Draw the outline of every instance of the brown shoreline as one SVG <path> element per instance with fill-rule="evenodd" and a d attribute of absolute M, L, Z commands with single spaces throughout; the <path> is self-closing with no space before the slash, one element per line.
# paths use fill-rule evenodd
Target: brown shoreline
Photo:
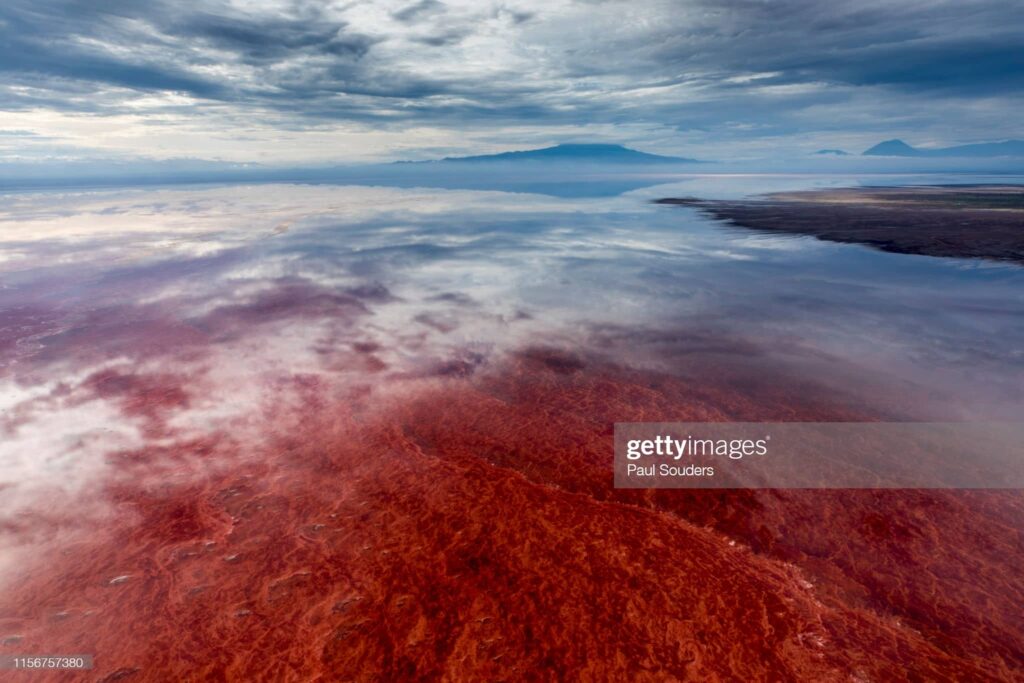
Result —
<path fill-rule="evenodd" d="M 769 194 L 763 199 L 735 200 L 706 200 L 695 198 L 666 198 L 655 201 L 659 204 L 692 206 L 713 217 L 736 226 L 775 234 L 808 235 L 824 241 L 860 244 L 886 252 L 954 258 L 976 258 L 1024 265 L 1024 186 L 987 185 L 983 186 L 921 186 L 882 188 L 873 187 L 818 190 Z"/>

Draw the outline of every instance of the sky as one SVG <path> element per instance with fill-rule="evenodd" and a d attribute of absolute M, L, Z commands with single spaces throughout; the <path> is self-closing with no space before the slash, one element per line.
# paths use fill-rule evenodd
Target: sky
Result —
<path fill-rule="evenodd" d="M 209 0 L 4 0 L 0 7 L 0 163 L 65 163 L 82 161 L 183 160 L 293 166 L 479 154 L 571 142 L 614 142 L 656 153 L 716 159 L 742 159 L 836 148 L 859 152 L 883 139 L 898 137 L 923 147 L 1024 137 L 1024 2 L 1012 0 L 822 2 L 818 0 L 349 0 L 340 2 Z"/>

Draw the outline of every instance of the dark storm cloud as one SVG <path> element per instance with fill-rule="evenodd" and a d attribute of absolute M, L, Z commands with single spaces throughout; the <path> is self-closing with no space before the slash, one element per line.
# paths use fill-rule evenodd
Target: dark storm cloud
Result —
<path fill-rule="evenodd" d="M 1024 79 L 1024 55 L 1020 37 L 1024 28 L 1024 4 L 999 0 L 969 3 L 923 2 L 891 3 L 864 3 L 859 6 L 791 0 L 769 3 L 744 1 L 704 3 L 712 18 L 701 35 L 691 35 L 682 45 L 670 38 L 660 41 L 652 56 L 668 63 L 705 67 L 718 75 L 747 71 L 778 72 L 769 82 L 792 83 L 816 81 L 857 86 L 897 86 L 903 89 L 938 89 L 972 95 L 982 91 L 997 93 L 1008 87 L 1019 87 Z"/>
<path fill-rule="evenodd" d="M 823 59 L 807 61 L 793 72 L 825 76 L 856 85 L 894 85 L 916 89 L 934 89 L 958 91 L 965 94 L 981 92 L 996 92 L 1005 87 L 1020 88 L 1024 83 L 1024 49 L 1021 41 L 1009 36 L 927 44 L 912 44 L 859 51 L 855 59 L 833 60 Z"/>
<path fill-rule="evenodd" d="M 345 59 L 364 57 L 374 41 L 363 35 L 346 35 L 344 24 L 325 22 L 314 17 L 303 19 L 256 19 L 200 13 L 169 27 L 176 37 L 183 40 L 194 39 L 213 48 L 234 54 L 245 63 L 260 64 L 300 53 Z"/>
<path fill-rule="evenodd" d="M 218 83 L 191 76 L 187 71 L 150 65 L 135 65 L 95 55 L 70 53 L 69 59 L 32 54 L 32 46 L 26 46 L 23 41 L 11 40 L 0 51 L 0 71 L 15 74 L 9 81 L 26 85 L 38 83 L 35 79 L 48 77 L 100 83 L 132 89 L 185 92 L 199 97 L 220 98 L 227 93 Z"/>
<path fill-rule="evenodd" d="M 286 69 L 289 64 L 332 73 L 363 58 L 374 44 L 373 39 L 349 30 L 344 22 L 328 20 L 312 5 L 295 15 L 250 16 L 211 3 L 211 11 L 183 13 L 177 4 L 160 2 L 132 3 L 26 2 L 15 0 L 0 7 L 0 71 L 6 83 L 67 93 L 70 82 L 154 92 L 172 91 L 218 101 L 251 100 L 255 92 L 276 86 L 279 78 L 287 84 L 295 81 L 289 74 L 246 82 L 238 78 L 240 66 Z M 219 69 L 225 76 L 209 75 Z"/>
<path fill-rule="evenodd" d="M 63 89 L 65 81 L 84 83 L 99 83 L 141 90 L 167 90 L 188 92 L 201 97 L 223 96 L 222 88 L 216 83 L 191 73 L 187 67 L 154 59 L 148 62 L 126 59 L 89 45 L 89 39 L 126 40 L 132 37 L 118 28 L 115 22 L 119 17 L 98 12 L 78 3 L 66 3 L 50 6 L 44 2 L 25 3 L 15 0 L 0 7 L 0 73 L 6 83 L 45 88 L 48 84 L 55 90 Z M 46 79 L 55 79 L 57 83 L 48 83 Z"/>

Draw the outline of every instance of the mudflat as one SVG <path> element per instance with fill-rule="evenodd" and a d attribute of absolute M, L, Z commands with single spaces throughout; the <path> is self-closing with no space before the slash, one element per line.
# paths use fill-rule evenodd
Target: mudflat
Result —
<path fill-rule="evenodd" d="M 862 244 L 887 252 L 958 258 L 975 258 L 1024 264 L 1024 186 L 1004 185 L 976 185 L 972 186 L 921 186 L 848 188 L 775 193 L 760 198 L 737 200 L 708 200 L 696 198 L 666 198 L 655 201 L 661 204 L 693 206 L 713 217 L 739 227 L 765 232 L 812 236 L 825 241 Z"/>

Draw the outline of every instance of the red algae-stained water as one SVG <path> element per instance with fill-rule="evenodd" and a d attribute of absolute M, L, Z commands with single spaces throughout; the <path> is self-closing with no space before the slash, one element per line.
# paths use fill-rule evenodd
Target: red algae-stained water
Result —
<path fill-rule="evenodd" d="M 860 246 L 738 231 L 685 207 L 654 205 L 657 196 L 737 196 L 807 184 L 809 179 L 692 179 L 686 183 L 607 198 L 573 199 L 497 192 L 277 185 L 5 195 L 0 224 L 0 654 L 91 654 L 94 668 L 78 672 L 4 672 L 14 681 L 359 681 L 682 680 L 695 681 L 1011 681 L 1024 679 L 1024 498 L 1019 491 L 833 490 L 618 490 L 612 487 L 612 425 L 630 421 L 800 421 L 1019 420 L 1024 414 L 1024 270 L 1015 265 L 881 253 Z"/>

